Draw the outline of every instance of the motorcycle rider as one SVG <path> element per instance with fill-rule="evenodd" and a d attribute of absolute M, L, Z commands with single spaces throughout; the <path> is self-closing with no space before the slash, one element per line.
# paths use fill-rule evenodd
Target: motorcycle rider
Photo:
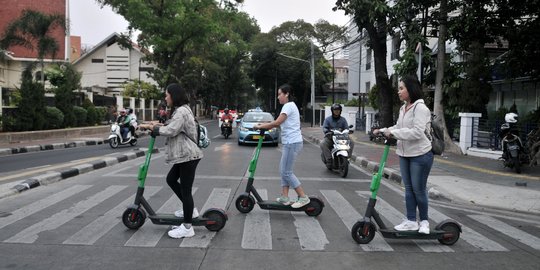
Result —
<path fill-rule="evenodd" d="M 127 115 L 126 109 L 122 108 L 124 109 L 120 109 L 120 114 L 117 119 L 116 121 L 120 127 L 121 137 L 122 135 L 122 140 L 125 141 L 126 140 L 126 136 L 129 131 L 130 122 L 130 118 L 129 115 Z"/>
<path fill-rule="evenodd" d="M 229 109 L 225 107 L 223 115 L 221 117 L 221 121 L 223 122 L 228 119 L 231 123 L 232 124 L 233 117 L 232 114 L 229 113 Z M 222 122 L 221 129 L 221 134 L 224 135 L 225 133 L 225 129 Z"/>
<path fill-rule="evenodd" d="M 129 130 L 130 130 L 132 135 L 136 138 L 138 137 L 136 133 L 135 132 L 136 129 L 138 124 L 137 119 L 137 117 L 132 108 L 128 108 L 127 111 L 128 115 L 130 118 L 130 123 Z"/>
<path fill-rule="evenodd" d="M 348 129 L 348 124 L 346 119 L 341 116 L 342 108 L 341 104 L 332 104 L 331 109 L 332 115 L 327 117 L 324 121 L 323 126 L 324 139 L 320 142 L 320 147 L 325 158 L 327 167 L 332 167 L 332 161 L 331 150 L 333 146 L 333 142 L 331 134 L 332 130 L 338 129 L 343 130 Z M 349 157 L 351 156 L 354 146 L 354 142 L 350 139 L 350 144 Z"/>

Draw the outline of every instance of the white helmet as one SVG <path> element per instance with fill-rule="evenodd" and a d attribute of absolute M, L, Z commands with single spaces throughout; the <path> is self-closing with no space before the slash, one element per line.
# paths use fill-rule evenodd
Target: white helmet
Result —
<path fill-rule="evenodd" d="M 517 121 L 517 117 L 519 116 L 515 113 L 510 112 L 512 113 L 507 113 L 505 116 L 505 121 L 508 123 L 516 123 Z"/>

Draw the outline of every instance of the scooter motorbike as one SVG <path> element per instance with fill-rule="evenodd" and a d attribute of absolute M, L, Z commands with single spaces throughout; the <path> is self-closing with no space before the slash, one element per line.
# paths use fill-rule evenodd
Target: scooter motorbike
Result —
<path fill-rule="evenodd" d="M 377 200 L 377 195 L 389 151 L 390 145 L 395 142 L 395 139 L 384 138 L 385 142 L 385 148 L 382 156 L 377 173 L 373 175 L 370 187 L 371 195 L 364 217 L 354 224 L 351 231 L 352 238 L 359 244 L 367 244 L 372 241 L 378 228 L 384 238 L 401 239 L 437 239 L 441 244 L 448 245 L 452 245 L 457 242 L 462 231 L 460 224 L 453 220 L 449 219 L 443 221 L 437 224 L 434 230 L 430 230 L 430 234 L 422 234 L 417 231 L 398 231 L 393 228 L 388 228 L 385 224 L 375 208 Z M 377 135 L 383 137 L 383 135 Z"/>
<path fill-rule="evenodd" d="M 139 183 L 133 205 L 129 205 L 122 215 L 122 222 L 127 228 L 136 230 L 144 224 L 147 216 L 154 224 L 163 225 L 181 225 L 184 221 L 184 217 L 177 217 L 173 214 L 156 213 L 144 197 L 145 183 L 154 147 L 156 135 L 151 131 L 150 136 L 151 136 L 147 153 L 146 154 L 145 161 L 140 167 L 138 173 L 138 179 Z M 225 225 L 228 218 L 224 210 L 216 208 L 210 208 L 205 211 L 201 217 L 193 218 L 192 221 L 192 226 L 204 226 L 211 231 L 220 231 Z"/>
<path fill-rule="evenodd" d="M 336 129 L 329 132 L 324 136 L 331 136 L 333 142 L 333 146 L 331 150 L 332 161 L 331 164 L 327 164 L 327 168 L 330 170 L 338 172 L 344 179 L 347 176 L 350 159 L 349 150 L 350 152 L 350 141 L 349 134 L 353 133 L 352 126 L 350 124 L 349 129 L 341 130 Z M 326 161 L 323 153 L 321 153 L 321 157 L 323 164 L 326 164 Z"/>
<path fill-rule="evenodd" d="M 125 140 L 122 138 L 120 126 L 116 122 L 111 124 L 111 130 L 108 139 L 110 147 L 114 149 L 118 147 L 120 145 L 124 145 L 129 144 L 134 147 L 137 143 L 137 139 L 134 135 L 133 136 L 129 130 L 127 134 L 126 133 L 126 138 Z"/>
<path fill-rule="evenodd" d="M 261 209 L 270 210 L 293 211 L 304 211 L 309 216 L 319 216 L 325 206 L 322 200 L 315 196 L 310 196 L 310 203 L 300 208 L 294 208 L 290 205 L 285 205 L 276 201 L 270 200 L 263 200 L 253 185 L 255 172 L 263 141 L 265 136 L 264 135 L 266 130 L 260 129 L 258 144 L 251 161 L 249 165 L 249 175 L 246 187 L 245 192 L 239 195 L 235 201 L 235 205 L 238 211 L 242 213 L 248 213 L 254 209 L 255 203 L 259 205 Z"/>
<path fill-rule="evenodd" d="M 508 113 L 505 117 L 505 123 L 501 125 L 501 131 L 500 135 L 501 139 L 501 144 L 503 153 L 501 158 L 505 167 L 513 168 L 518 174 L 521 173 L 521 165 L 528 163 L 528 156 L 525 149 L 520 137 L 519 138 L 518 131 L 516 126 L 517 120 L 517 114 L 512 113 Z"/>
<path fill-rule="evenodd" d="M 225 138 L 226 140 L 232 133 L 232 120 L 226 119 L 225 119 L 222 124 L 222 134 Z"/>

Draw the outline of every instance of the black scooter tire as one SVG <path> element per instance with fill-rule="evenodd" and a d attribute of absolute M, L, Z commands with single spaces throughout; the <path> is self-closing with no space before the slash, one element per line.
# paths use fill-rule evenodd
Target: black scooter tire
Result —
<path fill-rule="evenodd" d="M 521 172 L 521 165 L 519 157 L 519 154 L 517 157 L 513 157 L 514 168 L 517 174 L 520 174 Z"/>
<path fill-rule="evenodd" d="M 340 174 L 342 178 L 346 178 L 348 174 L 349 164 L 349 160 L 346 158 L 342 156 L 340 156 L 340 163 L 339 161 L 340 166 L 339 171 L 340 169 Z"/>
<path fill-rule="evenodd" d="M 137 145 L 137 139 L 134 139 L 130 141 L 130 145 L 133 146 Z"/>
<path fill-rule="evenodd" d="M 119 139 L 116 137 L 112 137 L 114 138 L 109 139 L 109 144 L 111 148 L 116 149 L 119 145 Z"/>
<path fill-rule="evenodd" d="M 315 197 L 310 197 L 310 203 L 304 207 L 307 210 L 303 211 L 309 216 L 313 216 L 312 217 L 320 215 L 322 213 L 324 206 L 323 202 L 319 199 Z"/>
<path fill-rule="evenodd" d="M 123 223 L 127 228 L 135 230 L 141 227 L 145 222 L 146 218 L 146 214 L 144 210 L 140 208 L 137 209 L 129 208 L 124 211 L 122 218 Z"/>
<path fill-rule="evenodd" d="M 452 245 L 458 241 L 460 237 L 461 228 L 456 223 L 450 222 L 446 222 L 448 223 L 443 223 L 436 227 L 437 230 L 441 230 L 445 232 L 440 239 L 439 237 L 438 240 L 441 244 L 446 245 Z"/>
<path fill-rule="evenodd" d="M 373 239 L 375 235 L 376 229 L 373 223 L 370 223 L 367 229 L 367 231 L 363 231 L 365 222 L 363 221 L 357 221 L 352 228 L 351 233 L 352 238 L 359 244 L 366 244 L 370 243 Z"/>
<path fill-rule="evenodd" d="M 251 195 L 243 194 L 236 199 L 235 205 L 238 211 L 245 214 L 251 212 L 253 209 L 255 204 L 255 200 Z"/>
<path fill-rule="evenodd" d="M 210 209 L 203 214 L 203 218 L 208 219 L 208 220 L 213 222 L 204 226 L 210 231 L 219 231 L 224 228 L 225 225 L 227 220 L 227 216 L 220 210 L 214 209 Z"/>

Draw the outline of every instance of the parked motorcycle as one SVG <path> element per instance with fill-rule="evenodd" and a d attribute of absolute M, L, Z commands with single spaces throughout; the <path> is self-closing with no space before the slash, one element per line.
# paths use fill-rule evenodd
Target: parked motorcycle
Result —
<path fill-rule="evenodd" d="M 324 136 L 331 136 L 333 142 L 333 146 L 331 150 L 332 162 L 326 167 L 330 170 L 338 172 L 344 179 L 348 173 L 349 162 L 350 158 L 349 154 L 350 148 L 350 139 L 348 134 L 354 133 L 350 124 L 349 129 L 341 130 L 336 129 L 329 132 Z M 321 152 L 321 158 L 323 163 L 326 164 L 324 155 Z"/>
<path fill-rule="evenodd" d="M 228 119 L 225 119 L 222 124 L 222 134 L 225 138 L 226 140 L 232 133 L 232 121 Z"/>
<path fill-rule="evenodd" d="M 120 145 L 124 145 L 129 144 L 134 147 L 137 143 L 137 139 L 134 135 L 133 136 L 129 130 L 127 134 L 126 133 L 126 138 L 124 141 L 121 134 L 121 129 L 118 123 L 112 123 L 111 125 L 111 129 L 110 134 L 108 138 L 110 147 L 114 149 L 118 147 Z"/>
<path fill-rule="evenodd" d="M 521 173 L 521 165 L 528 163 L 528 155 L 526 150 L 519 136 L 519 133 L 516 126 L 517 120 L 518 115 L 514 113 L 507 113 L 505 116 L 505 123 L 501 125 L 501 132 L 500 134 L 503 153 L 501 158 L 505 167 L 513 168 L 518 174 Z"/>

